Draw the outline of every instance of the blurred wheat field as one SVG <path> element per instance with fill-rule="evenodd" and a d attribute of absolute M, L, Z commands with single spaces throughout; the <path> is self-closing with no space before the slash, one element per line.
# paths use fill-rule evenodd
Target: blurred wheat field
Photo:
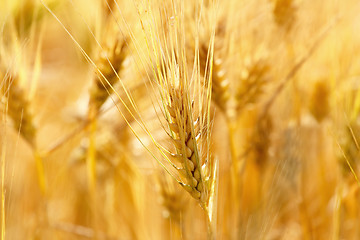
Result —
<path fill-rule="evenodd" d="M 83 239 L 112 240 L 141 239 L 331 239 L 335 240 L 360 239 L 360 3 L 355 0 L 338 1 L 284 0 L 226 0 L 222 1 L 200 0 L 192 1 L 170 0 L 22 0 L 12 1 L 0 0 L 0 90 L 1 214 L 1 240 L 34 239 Z"/>

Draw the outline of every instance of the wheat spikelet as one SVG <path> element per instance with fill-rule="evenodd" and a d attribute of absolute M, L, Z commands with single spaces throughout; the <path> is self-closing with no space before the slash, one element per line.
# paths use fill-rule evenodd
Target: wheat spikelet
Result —
<path fill-rule="evenodd" d="M 227 102 L 228 101 L 230 97 L 229 88 L 229 82 L 227 78 L 225 76 L 224 69 L 222 68 L 222 64 L 223 60 L 221 58 L 217 58 L 215 57 L 213 68 L 212 89 L 213 98 L 222 111 L 225 111 Z"/>
<path fill-rule="evenodd" d="M 330 92 L 329 88 L 327 85 L 325 79 L 324 81 L 320 81 L 316 82 L 313 88 L 313 91 L 310 97 L 310 106 L 309 106 L 311 114 L 315 117 L 318 122 L 322 122 L 329 114 L 330 110 L 329 96 Z"/>
<path fill-rule="evenodd" d="M 103 104 L 109 96 L 112 91 L 110 86 L 112 86 L 117 82 L 118 78 L 117 74 L 119 74 L 122 68 L 123 63 L 126 57 L 126 40 L 119 35 L 117 35 L 116 39 L 112 42 L 107 41 L 106 45 L 104 46 L 97 59 L 96 64 L 103 76 L 98 75 L 94 80 L 93 86 L 90 90 L 90 105 L 94 105 L 95 109 L 98 111 Z M 103 78 L 107 79 L 106 83 Z"/>
<path fill-rule="evenodd" d="M 6 97 L 7 111 L 7 115 L 12 119 L 13 125 L 15 131 L 19 132 L 22 137 L 32 148 L 37 170 L 39 187 L 42 193 L 44 197 L 46 193 L 46 179 L 45 177 L 43 160 L 38 152 L 36 138 L 37 130 L 34 123 L 33 117 L 30 110 L 30 103 L 26 96 L 24 89 L 19 86 L 18 78 L 15 74 L 15 76 L 7 74 L 3 79 L 5 83 L 1 86 L 1 90 Z M 0 71 L 0 76 L 2 75 Z"/>
<path fill-rule="evenodd" d="M 18 37 L 23 38 L 27 37 L 31 34 L 32 28 L 37 28 L 41 23 L 44 19 L 45 15 L 45 11 L 44 10 L 38 2 L 33 0 L 24 0 L 22 4 L 12 13 L 12 19 L 10 24 L 12 24 L 11 28 Z"/>
<path fill-rule="evenodd" d="M 212 226 L 213 208 L 215 185 L 216 169 L 215 162 L 210 155 L 209 144 L 210 125 L 206 118 L 206 114 L 202 115 L 201 111 L 208 111 L 207 108 L 200 110 L 195 110 L 195 101 L 190 99 L 189 88 L 181 84 L 187 81 L 182 82 L 177 88 L 170 84 L 168 91 L 168 100 L 165 104 L 164 110 L 169 130 L 169 135 L 175 151 L 170 151 L 172 164 L 177 171 L 180 178 L 179 184 L 195 199 L 196 199 L 207 214 L 209 223 L 209 235 L 212 239 L 213 231 Z"/>
<path fill-rule="evenodd" d="M 17 77 L 12 75 L 6 75 L 4 81 L 5 85 L 3 87 L 3 91 L 4 95 L 7 95 L 8 115 L 12 120 L 15 131 L 19 131 L 21 136 L 32 146 L 34 147 L 35 145 L 36 132 L 36 128 L 34 124 L 32 115 L 30 111 L 30 104 L 26 97 L 24 90 L 19 86 Z"/>
<path fill-rule="evenodd" d="M 113 13 L 114 11 L 115 13 L 116 4 L 117 6 L 117 1 L 115 0 L 102 0 L 101 3 L 105 17 L 106 18 L 110 17 Z"/>
<path fill-rule="evenodd" d="M 186 205 L 186 199 L 182 192 L 177 189 L 178 185 L 175 185 L 176 182 L 168 175 L 162 171 L 157 174 L 158 185 L 159 187 L 159 192 L 161 197 L 160 201 L 164 208 L 163 216 L 172 220 L 179 224 L 181 219 L 181 214 L 185 211 Z"/>
<path fill-rule="evenodd" d="M 256 103 L 256 102 L 262 93 L 265 86 L 269 79 L 268 74 L 270 66 L 263 59 L 255 60 L 248 59 L 245 64 L 244 69 L 241 75 L 241 79 L 239 87 L 236 89 L 236 93 L 235 97 L 236 101 L 236 110 L 238 111 L 242 109 L 247 105 Z"/>
<path fill-rule="evenodd" d="M 163 208 L 162 215 L 165 220 L 165 234 L 174 239 L 182 239 L 186 232 L 184 225 L 184 220 L 189 200 L 179 185 L 171 177 L 162 170 L 157 172 L 156 177 L 158 194 L 160 195 L 159 200 L 160 203 Z"/>
<path fill-rule="evenodd" d="M 216 43 L 214 47 L 213 65 L 212 72 L 212 98 L 221 111 L 226 111 L 228 101 L 230 98 L 229 85 L 229 81 L 226 75 L 226 71 L 224 65 L 224 60 L 220 56 L 220 52 L 222 44 L 220 37 L 217 37 Z M 199 56 L 202 70 L 203 68 L 204 70 L 206 65 L 209 49 L 208 45 L 202 41 L 199 51 Z"/>
<path fill-rule="evenodd" d="M 199 118 L 194 123 L 192 115 L 192 108 L 189 104 L 190 99 L 187 99 L 187 94 L 182 90 L 178 88 L 173 88 L 170 92 L 170 101 L 167 106 L 167 110 L 170 116 L 168 124 L 172 134 L 172 140 L 177 152 L 173 154 L 180 163 L 181 167 L 178 172 L 188 181 L 183 186 L 194 198 L 205 202 L 207 198 L 207 194 L 204 188 L 204 177 L 201 170 L 199 154 L 198 150 L 196 149 L 197 145 L 197 141 L 201 136 L 200 130 L 198 124 Z"/>
<path fill-rule="evenodd" d="M 276 0 L 274 5 L 273 12 L 273 16 L 275 21 L 277 25 L 283 28 L 287 31 L 289 31 L 292 27 L 293 26 L 296 19 L 296 9 L 294 5 L 294 1 L 292 0 Z"/>
<path fill-rule="evenodd" d="M 271 144 L 271 134 L 273 130 L 273 122 L 272 118 L 270 114 L 266 114 L 266 115 L 261 117 L 261 119 L 258 117 L 256 126 L 253 133 L 251 142 L 254 144 L 253 146 L 256 156 L 255 158 L 258 165 L 263 168 L 265 167 L 269 157 L 268 155 Z"/>

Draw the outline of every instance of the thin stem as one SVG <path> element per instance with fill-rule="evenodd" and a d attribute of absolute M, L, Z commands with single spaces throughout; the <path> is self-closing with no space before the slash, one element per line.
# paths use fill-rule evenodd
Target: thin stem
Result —
<path fill-rule="evenodd" d="M 97 222 L 97 215 L 96 192 L 96 137 L 97 121 L 96 117 L 98 112 L 94 104 L 91 104 L 89 109 L 88 122 L 90 122 L 89 129 L 89 144 L 86 161 L 89 192 L 91 201 L 91 206 L 93 217 L 93 224 L 95 239 L 98 239 Z"/>
<path fill-rule="evenodd" d="M 170 231 L 169 235 L 169 239 L 177 240 L 182 239 L 182 231 L 181 227 L 180 222 L 176 220 L 171 217 L 170 216 L 167 220 L 167 223 L 168 227 L 167 227 Z"/>
<path fill-rule="evenodd" d="M 34 153 L 34 157 L 36 165 L 38 179 L 38 183 L 40 188 L 41 194 L 42 192 L 43 197 L 46 197 L 47 191 L 47 186 L 45 174 L 43 159 L 42 158 L 38 151 L 35 148 Z"/>
<path fill-rule="evenodd" d="M 49 227 L 48 208 L 47 201 L 48 193 L 48 189 L 46 177 L 45 173 L 43 157 L 42 157 L 37 149 L 36 144 L 32 147 L 34 147 L 33 154 L 36 166 L 37 175 L 39 188 L 40 188 L 41 196 L 41 201 L 39 201 L 39 205 L 41 205 L 40 212 L 38 212 L 37 216 L 38 220 L 44 228 L 48 228 Z"/>
<path fill-rule="evenodd" d="M 6 224 L 5 219 L 6 215 L 5 214 L 5 168 L 6 150 L 6 146 L 3 142 L 2 148 L 1 165 L 1 174 L 2 178 L 1 185 L 1 224 L 1 240 L 5 240 L 5 228 Z"/>
<path fill-rule="evenodd" d="M 205 210 L 207 223 L 208 239 L 209 240 L 214 240 L 216 239 L 215 230 L 215 226 L 216 222 L 215 224 L 214 222 L 210 220 L 210 217 L 207 210 Z"/>
<path fill-rule="evenodd" d="M 234 217 L 232 225 L 230 228 L 236 229 L 237 224 L 238 220 L 237 218 L 240 207 L 239 202 L 237 197 L 240 195 L 240 190 L 239 192 L 240 184 L 239 172 L 240 166 L 236 145 L 235 135 L 236 127 L 236 120 L 228 118 L 227 118 L 226 122 L 227 122 L 228 133 L 230 149 L 231 159 L 231 167 L 230 171 L 231 173 L 231 202 L 233 206 L 232 208 L 233 210 L 233 215 Z"/>

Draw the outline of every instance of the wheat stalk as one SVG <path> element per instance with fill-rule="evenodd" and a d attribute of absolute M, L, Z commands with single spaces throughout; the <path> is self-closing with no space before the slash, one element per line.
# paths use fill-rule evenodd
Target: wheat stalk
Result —
<path fill-rule="evenodd" d="M 5 240 L 6 220 L 6 215 L 5 202 L 6 204 L 5 193 L 6 189 L 5 188 L 5 173 L 6 149 L 7 151 L 6 144 L 7 146 L 6 137 L 6 129 L 5 127 L 3 131 L 1 128 L 1 130 L 5 139 L 2 139 L 1 158 L 1 240 Z M 2 120 L 6 125 L 7 118 L 6 114 L 7 114 L 6 110 L 5 110 L 2 115 Z M 4 80 L 4 76 L 3 78 L 1 71 L 0 73 L 0 79 Z"/>

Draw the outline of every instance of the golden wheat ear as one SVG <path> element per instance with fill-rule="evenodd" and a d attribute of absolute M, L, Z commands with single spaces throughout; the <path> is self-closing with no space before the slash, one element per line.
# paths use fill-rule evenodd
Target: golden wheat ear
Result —
<path fill-rule="evenodd" d="M 294 0 L 275 0 L 274 6 L 273 9 L 273 14 L 274 20 L 277 25 L 282 28 L 287 32 L 290 31 L 295 23 L 296 19 L 296 9 L 295 5 Z"/>
<path fill-rule="evenodd" d="M 200 63 L 199 56 L 199 30 L 192 33 L 185 31 L 187 24 L 200 28 L 197 21 L 186 17 L 190 12 L 203 10 L 202 6 L 192 9 L 193 5 L 185 9 L 182 1 L 174 1 L 169 9 L 160 9 L 161 15 L 160 19 L 165 20 L 167 32 L 165 35 L 163 29 L 150 29 L 150 33 L 147 38 L 149 58 L 156 61 L 153 66 L 155 80 L 151 81 L 153 91 L 159 94 L 155 96 L 154 106 L 155 110 L 161 113 L 158 117 L 165 133 L 167 141 L 163 146 L 152 138 L 155 145 L 163 156 L 165 161 L 157 159 L 169 174 L 173 176 L 177 181 L 205 211 L 210 224 L 215 223 L 213 213 L 216 179 L 216 160 L 211 156 L 210 145 L 210 140 L 212 127 L 211 116 L 213 114 L 210 106 L 212 89 L 211 80 L 215 31 L 213 28 L 208 39 L 209 43 L 208 51 L 203 58 L 205 64 Z M 194 42 L 194 48 L 189 48 L 185 45 L 187 40 Z M 156 13 L 157 9 L 150 8 L 152 13 Z M 158 26 L 155 16 L 153 25 Z M 213 232 L 212 228 L 209 232 Z"/>
<path fill-rule="evenodd" d="M 8 73 L 2 78 L 4 80 L 1 86 L 1 90 L 2 94 L 6 97 L 5 111 L 12 121 L 14 130 L 19 133 L 22 138 L 31 146 L 33 152 L 37 170 L 39 187 L 44 197 L 46 194 L 47 184 L 45 174 L 43 161 L 39 153 L 38 153 L 36 137 L 37 129 L 34 123 L 34 119 L 30 109 L 30 102 L 27 97 L 25 93 L 24 89 L 19 86 L 19 79 L 17 75 L 12 75 Z"/>
<path fill-rule="evenodd" d="M 8 75 L 4 79 L 3 93 L 7 98 L 7 110 L 8 116 L 12 119 L 15 131 L 19 131 L 20 134 L 24 139 L 27 143 L 34 147 L 36 143 L 35 139 L 36 137 L 36 130 L 33 119 L 30 109 L 30 103 L 26 98 L 24 90 L 19 86 L 18 80 L 16 76 Z"/>
<path fill-rule="evenodd" d="M 156 175 L 156 179 L 158 184 L 158 188 L 160 195 L 160 202 L 164 208 L 163 215 L 164 218 L 167 218 L 179 225 L 181 224 L 181 218 L 185 211 L 186 207 L 187 199 L 174 179 L 172 179 L 170 175 L 166 174 L 163 170 L 159 170 Z"/>
<path fill-rule="evenodd" d="M 208 215 L 210 222 L 212 219 L 214 194 L 216 175 L 215 161 L 212 157 L 210 151 L 210 136 L 212 125 L 210 121 L 211 85 L 209 74 L 211 70 L 211 62 L 209 61 L 209 67 L 204 77 L 200 77 L 200 70 L 196 69 L 196 74 L 189 79 L 185 66 L 179 67 L 175 58 L 166 63 L 167 74 L 157 81 L 162 88 L 163 111 L 166 120 L 165 129 L 169 134 L 173 148 L 169 150 L 171 157 L 169 158 L 179 175 L 179 183 L 192 197 L 198 201 Z M 212 51 L 208 54 L 212 58 Z"/>
<path fill-rule="evenodd" d="M 221 51 L 219 44 L 215 46 L 214 54 L 213 58 L 214 58 L 211 75 L 212 77 L 212 98 L 216 105 L 219 107 L 221 111 L 226 112 L 227 108 L 228 102 L 231 96 L 229 89 L 230 85 L 229 84 L 229 80 L 227 77 L 226 69 L 224 65 L 224 59 L 221 57 L 219 52 Z M 199 55 L 199 59 L 202 69 L 205 70 L 208 59 L 209 47 L 205 42 L 200 43 Z"/>
<path fill-rule="evenodd" d="M 270 66 L 265 59 L 248 59 L 245 64 L 244 68 L 241 74 L 240 83 L 236 90 L 235 98 L 235 102 L 236 110 L 240 111 L 249 104 L 255 104 L 258 100 L 262 94 L 266 85 L 270 81 L 269 76 Z"/>
<path fill-rule="evenodd" d="M 174 89 L 170 91 L 170 101 L 167 105 L 167 110 L 170 117 L 168 120 L 169 127 L 172 134 L 172 140 L 176 150 L 176 152 L 172 154 L 181 165 L 179 172 L 182 177 L 187 181 L 181 185 L 196 199 L 205 202 L 208 197 L 206 190 L 204 188 L 204 175 L 201 169 L 201 163 L 199 155 L 199 151 L 197 148 L 197 141 L 201 138 L 199 118 L 194 122 L 192 119 L 192 107 L 188 104 L 190 99 L 187 99 L 187 94 L 180 89 Z"/>
<path fill-rule="evenodd" d="M 171 156 L 170 160 L 177 171 L 180 177 L 179 183 L 192 197 L 198 201 L 207 214 L 211 223 L 213 215 L 213 209 L 215 189 L 216 174 L 215 162 L 210 154 L 209 145 L 209 132 L 211 128 L 208 121 L 194 108 L 194 101 L 189 100 L 189 89 L 180 87 L 175 87 L 171 86 L 168 90 L 169 97 L 163 109 L 167 118 L 168 129 L 172 144 L 174 146 L 173 151 L 170 150 Z"/>
<path fill-rule="evenodd" d="M 329 100 L 330 92 L 329 86 L 327 85 L 326 80 L 322 80 L 315 83 L 312 91 L 310 100 L 309 109 L 311 113 L 315 118 L 318 122 L 322 122 L 330 113 L 330 104 Z"/>
<path fill-rule="evenodd" d="M 118 36 L 113 42 L 107 42 L 103 48 L 100 52 L 98 57 L 95 63 L 98 67 L 103 76 L 99 76 L 95 78 L 92 88 L 90 90 L 90 105 L 92 105 L 99 111 L 100 108 L 108 98 L 112 90 L 110 86 L 114 86 L 118 80 L 118 75 L 123 67 L 123 63 L 125 60 L 127 55 L 126 51 L 127 45 L 126 40 L 122 36 Z M 107 79 L 106 84 L 102 79 L 103 77 Z"/>

